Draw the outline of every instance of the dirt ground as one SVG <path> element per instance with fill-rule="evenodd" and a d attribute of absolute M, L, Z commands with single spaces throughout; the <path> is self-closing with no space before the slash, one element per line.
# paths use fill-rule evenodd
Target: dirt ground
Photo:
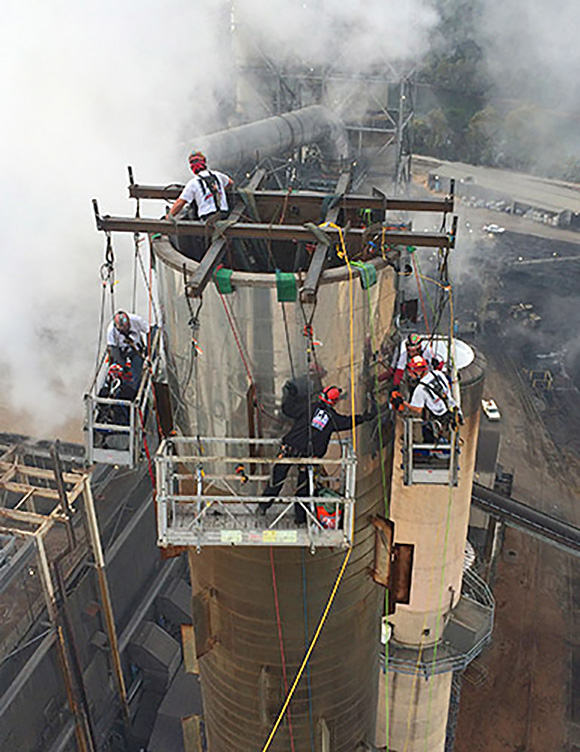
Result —
<path fill-rule="evenodd" d="M 496 603 L 496 619 L 492 645 L 468 668 L 463 681 L 454 752 L 499 752 L 512 749 L 521 752 L 578 752 L 580 748 L 580 637 L 575 627 L 580 611 L 580 571 L 575 557 L 515 529 L 507 528 L 492 584 Z M 577 504 L 580 475 L 578 459 L 563 461 L 542 424 L 531 424 L 519 397 L 492 351 L 488 351 L 487 395 L 496 398 L 502 412 L 500 463 L 515 470 L 513 497 L 580 526 L 580 511 Z"/>

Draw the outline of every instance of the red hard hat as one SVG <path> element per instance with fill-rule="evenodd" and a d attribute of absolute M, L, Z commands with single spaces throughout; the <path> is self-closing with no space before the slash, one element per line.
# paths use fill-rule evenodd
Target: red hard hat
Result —
<path fill-rule="evenodd" d="M 428 366 L 427 362 L 422 356 L 416 356 L 411 359 L 407 365 L 407 369 L 411 375 L 418 377 L 423 376 L 428 370 Z"/>
<path fill-rule="evenodd" d="M 112 379 L 123 379 L 123 370 L 124 372 L 123 366 L 117 363 L 112 363 L 109 367 L 108 372 L 108 376 Z"/>
<path fill-rule="evenodd" d="M 319 399 L 332 406 L 334 406 L 338 401 L 342 392 L 342 389 L 336 386 L 330 386 L 325 388 L 321 391 L 319 395 Z"/>
<path fill-rule="evenodd" d="M 115 314 L 114 319 L 114 325 L 117 330 L 124 333 L 128 333 L 130 329 L 130 321 L 129 317 L 127 313 L 123 311 L 120 311 Z"/>
<path fill-rule="evenodd" d="M 192 171 L 196 173 L 206 168 L 207 162 L 205 155 L 201 151 L 196 151 L 189 155 L 189 165 Z"/>

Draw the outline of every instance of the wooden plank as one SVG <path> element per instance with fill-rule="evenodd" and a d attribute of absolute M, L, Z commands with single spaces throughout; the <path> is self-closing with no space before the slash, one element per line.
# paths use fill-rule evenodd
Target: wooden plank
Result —
<path fill-rule="evenodd" d="M 202 752 L 203 749 L 202 744 L 201 720 L 200 716 L 193 715 L 181 719 L 182 729 L 183 734 L 184 752 Z"/>
<path fill-rule="evenodd" d="M 17 474 L 27 476 L 55 480 L 55 474 L 53 470 L 49 469 L 35 467 L 26 465 L 15 464 L 0 461 L 0 470 L 6 470 L 14 468 Z M 63 472 L 62 476 L 65 482 L 75 484 L 86 476 L 87 474 Z M 3 476 L 0 481 L 4 480 Z"/>
<path fill-rule="evenodd" d="M 28 484 L 8 481 L 9 482 L 0 481 L 0 488 L 17 493 L 28 494 L 32 487 Z M 58 501 L 59 497 L 58 492 L 54 489 L 34 487 L 33 490 L 36 495 L 46 498 L 53 499 Z"/>

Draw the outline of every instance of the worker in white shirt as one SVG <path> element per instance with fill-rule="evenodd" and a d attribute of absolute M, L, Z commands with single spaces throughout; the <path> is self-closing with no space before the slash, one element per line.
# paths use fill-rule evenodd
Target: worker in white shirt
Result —
<path fill-rule="evenodd" d="M 437 357 L 431 343 L 421 335 L 416 333 L 410 333 L 406 339 L 401 342 L 398 352 L 395 355 L 392 365 L 394 371 L 393 380 L 393 387 L 398 387 L 412 358 L 419 356 L 423 357 L 432 368 L 437 369 L 443 365 L 443 360 Z"/>
<path fill-rule="evenodd" d="M 147 346 L 146 339 L 150 329 L 148 322 L 137 314 L 130 314 L 121 310 L 116 313 L 107 330 L 107 348 L 110 361 L 121 365 L 124 369 L 131 368 L 131 385 L 136 391 L 140 381 L 144 359 L 147 355 Z"/>
<path fill-rule="evenodd" d="M 195 206 L 198 219 L 212 224 L 218 219 L 225 218 L 229 210 L 226 189 L 232 186 L 234 181 L 227 174 L 214 170 L 210 171 L 207 167 L 206 156 L 197 150 L 189 156 L 189 165 L 194 175 L 188 182 L 166 215 L 165 219 L 173 219 L 187 206 Z"/>
<path fill-rule="evenodd" d="M 449 383 L 443 373 L 429 370 L 429 366 L 425 358 L 416 355 L 408 362 L 407 371 L 416 381 L 409 403 L 397 392 L 393 392 L 391 403 L 394 409 L 401 411 L 407 408 L 410 412 L 420 415 L 423 419 L 423 436 L 425 443 L 433 443 L 435 436 L 433 425 L 435 421 L 441 428 L 454 430 L 462 420 L 461 413 L 451 391 Z"/>

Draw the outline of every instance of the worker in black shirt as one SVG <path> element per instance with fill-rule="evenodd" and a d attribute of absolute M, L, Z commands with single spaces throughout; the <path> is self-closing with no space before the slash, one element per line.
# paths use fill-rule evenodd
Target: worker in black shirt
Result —
<path fill-rule="evenodd" d="M 302 411 L 302 415 L 296 416 L 294 424 L 282 440 L 282 448 L 279 457 L 314 457 L 321 458 L 326 454 L 332 433 L 351 429 L 353 425 L 353 416 L 338 414 L 334 408 L 343 390 L 335 386 L 330 386 L 321 390 L 315 402 Z M 260 511 L 264 515 L 279 493 L 290 469 L 291 464 L 276 464 L 273 469 L 271 480 L 262 494 L 273 499 L 270 501 L 260 503 Z M 296 496 L 308 496 L 308 467 L 304 465 L 299 468 Z M 375 418 L 376 413 L 376 405 L 373 410 L 354 416 L 354 426 Z M 306 513 L 301 505 L 295 504 L 295 520 L 298 525 L 306 520 Z"/>

